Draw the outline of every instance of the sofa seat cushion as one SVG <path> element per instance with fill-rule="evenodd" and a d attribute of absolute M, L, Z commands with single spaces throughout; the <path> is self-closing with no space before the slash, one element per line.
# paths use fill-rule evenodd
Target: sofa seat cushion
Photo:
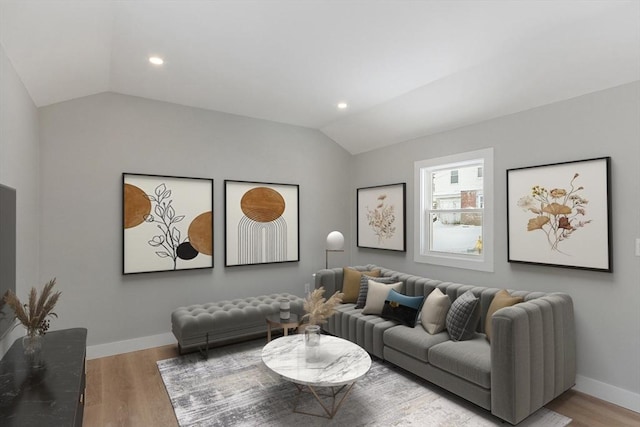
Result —
<path fill-rule="evenodd" d="M 476 334 L 472 339 L 464 341 L 448 341 L 433 346 L 429 349 L 428 360 L 432 365 L 487 389 L 491 389 L 491 346 L 483 334 Z"/>
<path fill-rule="evenodd" d="M 385 347 L 390 347 L 394 349 L 424 362 L 428 362 L 428 353 L 430 348 L 435 345 L 449 341 L 448 333 L 444 332 L 432 335 L 428 333 L 422 328 L 413 328 L 402 325 L 385 330 L 383 338 Z"/>
<path fill-rule="evenodd" d="M 356 312 L 356 307 L 354 303 L 340 303 L 335 306 L 335 310 L 342 313 L 349 312 Z"/>
<path fill-rule="evenodd" d="M 324 329 L 330 333 L 358 344 L 371 354 L 377 357 L 383 358 L 383 334 L 388 329 L 397 326 L 397 322 L 385 319 L 377 315 L 369 315 L 363 314 L 363 310 L 350 308 L 346 310 L 338 311 L 335 315 L 330 317 L 330 319 L 340 316 L 336 328 L 331 329 L 329 324 L 325 325 Z"/>

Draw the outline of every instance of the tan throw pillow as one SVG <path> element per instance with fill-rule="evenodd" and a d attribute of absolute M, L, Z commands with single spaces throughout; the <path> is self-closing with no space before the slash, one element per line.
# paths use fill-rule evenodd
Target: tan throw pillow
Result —
<path fill-rule="evenodd" d="M 390 289 L 400 293 L 403 283 L 399 282 L 391 284 L 383 284 L 369 279 L 366 304 L 361 314 L 372 314 L 381 315 L 385 301 L 389 295 Z"/>
<path fill-rule="evenodd" d="M 359 271 L 346 267 L 343 270 L 343 278 L 342 291 L 344 295 L 342 299 L 343 303 L 355 303 L 357 302 L 360 286 L 360 282 L 362 274 L 365 274 L 371 277 L 378 277 L 380 274 L 380 270 L 364 271 Z"/>
<path fill-rule="evenodd" d="M 517 297 L 511 296 L 507 290 L 499 290 L 495 295 L 491 303 L 487 312 L 485 323 L 485 332 L 487 340 L 491 341 L 492 327 L 492 317 L 495 312 L 502 308 L 512 306 L 523 301 L 523 297 Z"/>
<path fill-rule="evenodd" d="M 450 299 L 448 295 L 442 293 L 441 289 L 435 288 L 428 296 L 423 306 L 421 314 L 421 322 L 424 329 L 431 335 L 444 331 L 447 314 L 451 305 Z"/>

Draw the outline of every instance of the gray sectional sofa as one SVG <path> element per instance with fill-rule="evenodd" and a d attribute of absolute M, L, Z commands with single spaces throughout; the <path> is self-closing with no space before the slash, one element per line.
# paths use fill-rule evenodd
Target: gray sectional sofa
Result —
<path fill-rule="evenodd" d="M 373 265 L 353 267 L 359 271 L 381 269 L 381 276 L 396 278 L 403 283 L 402 293 L 411 296 L 427 296 L 437 287 L 453 301 L 470 289 L 479 299 L 480 320 L 473 338 L 463 341 L 452 341 L 446 330 L 431 336 L 420 324 L 412 328 L 376 315 L 364 315 L 354 304 L 346 303 L 339 306 L 337 312 L 323 327 L 325 331 L 358 344 L 371 354 L 392 363 L 489 411 L 494 415 L 512 424 L 518 423 L 574 385 L 576 373 L 575 327 L 572 298 L 567 294 L 518 291 L 512 291 L 511 295 L 524 297 L 522 303 L 496 311 L 492 318 L 492 330 L 491 343 L 487 339 L 484 332 L 486 314 L 493 298 L 499 289 L 474 286 L 441 281 L 394 271 Z M 343 268 L 321 270 L 316 274 L 315 287 L 324 286 L 327 297 L 342 289 Z"/>

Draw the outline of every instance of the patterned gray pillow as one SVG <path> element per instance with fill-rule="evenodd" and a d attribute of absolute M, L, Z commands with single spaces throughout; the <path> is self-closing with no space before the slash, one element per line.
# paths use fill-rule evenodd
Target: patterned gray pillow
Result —
<path fill-rule="evenodd" d="M 373 280 L 379 283 L 388 284 L 392 284 L 398 282 L 397 278 L 391 277 L 371 277 L 363 274 L 361 278 L 359 293 L 356 304 L 355 309 L 361 309 L 365 307 L 368 290 L 368 281 Z"/>
<path fill-rule="evenodd" d="M 474 336 L 476 328 L 480 318 L 479 300 L 470 289 L 455 300 L 452 304 L 446 318 L 446 327 L 452 341 L 461 341 L 470 339 Z"/>

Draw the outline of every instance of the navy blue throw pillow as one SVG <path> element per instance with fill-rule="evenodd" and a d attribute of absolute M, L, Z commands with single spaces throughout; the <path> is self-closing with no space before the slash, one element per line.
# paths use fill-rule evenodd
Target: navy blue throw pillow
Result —
<path fill-rule="evenodd" d="M 402 294 L 391 289 L 388 296 L 385 301 L 381 316 L 387 319 L 397 321 L 405 325 L 414 328 L 416 323 L 424 302 L 425 296 L 419 296 L 413 297 Z"/>

